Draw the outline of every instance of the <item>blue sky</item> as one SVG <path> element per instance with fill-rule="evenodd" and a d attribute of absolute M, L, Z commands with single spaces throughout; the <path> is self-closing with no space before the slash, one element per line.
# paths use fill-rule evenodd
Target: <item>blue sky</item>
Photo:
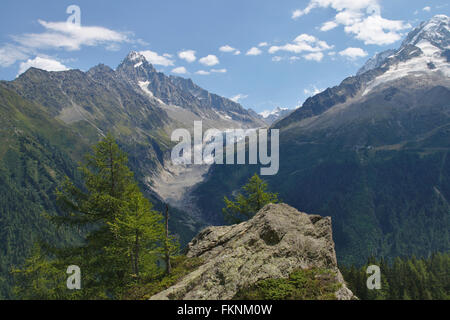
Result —
<path fill-rule="evenodd" d="M 2 0 L 0 16 L 0 80 L 11 80 L 30 66 L 51 70 L 74 68 L 85 71 L 101 62 L 115 68 L 130 50 L 142 51 L 160 72 L 191 78 L 206 90 L 237 100 L 245 107 L 261 111 L 281 107 L 294 108 L 315 92 L 337 84 L 349 75 L 353 75 L 368 58 L 377 52 L 398 47 L 403 36 L 420 22 L 438 14 L 450 15 L 450 7 L 447 1 L 397 0 L 281 0 L 172 0 L 156 1 L 150 0 L 43 1 Z M 81 26 L 74 30 L 65 23 L 70 15 L 65 12 L 69 5 L 77 5 L 81 10 Z"/>

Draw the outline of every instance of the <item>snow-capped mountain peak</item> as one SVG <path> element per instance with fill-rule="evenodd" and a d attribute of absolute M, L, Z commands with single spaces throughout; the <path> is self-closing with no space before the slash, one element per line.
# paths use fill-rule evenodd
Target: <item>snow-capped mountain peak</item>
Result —
<path fill-rule="evenodd" d="M 117 68 L 117 70 L 120 74 L 124 75 L 128 78 L 132 78 L 141 81 L 147 81 L 152 74 L 157 72 L 151 63 L 149 63 L 145 56 L 140 53 L 135 51 L 131 51 L 125 58 Z"/>
<path fill-rule="evenodd" d="M 260 113 L 259 113 L 262 117 L 266 119 L 267 118 L 270 116 L 276 116 L 285 111 L 290 109 L 286 108 L 277 107 L 271 111 L 270 110 L 266 110 Z"/>
<path fill-rule="evenodd" d="M 384 52 L 371 58 L 360 70 L 357 75 L 361 76 L 371 70 L 378 70 L 368 76 L 364 76 L 368 81 L 363 95 L 367 94 L 378 85 L 409 76 L 419 77 L 422 76 L 434 76 L 439 75 L 445 78 L 450 77 L 450 18 L 445 15 L 438 15 L 423 23 L 409 33 L 398 50 Z M 375 78 L 371 77 L 375 74 Z"/>
<path fill-rule="evenodd" d="M 271 124 L 276 121 L 289 115 L 293 110 L 286 108 L 276 107 L 275 109 L 271 110 L 266 110 L 258 114 L 264 119 L 265 123 Z"/>
<path fill-rule="evenodd" d="M 127 55 L 126 60 L 138 62 L 142 62 L 146 60 L 144 55 L 140 54 L 141 53 L 134 51 L 132 51 Z"/>
<path fill-rule="evenodd" d="M 127 56 L 124 61 L 126 63 L 133 66 L 135 68 L 140 68 L 138 67 L 149 65 L 149 63 L 145 57 L 145 56 L 140 53 L 135 51 L 131 51 Z"/>
<path fill-rule="evenodd" d="M 391 56 L 396 53 L 396 50 L 392 49 L 390 49 L 385 51 L 378 53 L 371 58 L 358 70 L 357 75 L 363 74 L 364 73 L 370 70 L 375 69 L 381 66 L 387 58 Z"/>
<path fill-rule="evenodd" d="M 371 58 L 362 66 L 356 74 L 359 75 L 371 70 L 384 66 L 395 64 L 401 61 L 405 62 L 419 56 L 431 58 L 447 56 L 450 49 L 450 18 L 445 15 L 437 15 L 427 21 L 423 22 L 417 27 L 410 32 L 397 50 L 390 49 L 377 54 Z"/>
<path fill-rule="evenodd" d="M 427 21 L 422 23 L 416 28 L 412 31 L 409 34 L 402 44 L 402 48 L 408 45 L 416 45 L 421 42 L 425 40 L 429 42 L 433 45 L 443 50 L 450 49 L 450 17 L 443 15 L 437 15 Z"/>

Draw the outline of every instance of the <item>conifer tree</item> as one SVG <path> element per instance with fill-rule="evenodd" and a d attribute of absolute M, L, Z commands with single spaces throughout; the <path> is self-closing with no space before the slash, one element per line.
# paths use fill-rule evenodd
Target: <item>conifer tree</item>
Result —
<path fill-rule="evenodd" d="M 225 195 L 224 200 L 226 207 L 222 209 L 226 221 L 230 223 L 238 223 L 251 218 L 268 203 L 279 203 L 278 194 L 268 192 L 268 184 L 264 181 L 256 174 L 249 179 L 247 184 L 242 187 L 243 193 L 239 193 L 235 198 L 235 201 L 229 200 Z"/>
<path fill-rule="evenodd" d="M 121 216 L 116 217 L 114 221 L 108 223 L 115 237 L 114 246 L 107 247 L 107 251 L 114 256 L 122 255 L 127 257 L 130 261 L 128 275 L 137 282 L 143 277 L 146 277 L 155 272 L 154 265 L 155 267 L 158 256 L 158 250 L 163 232 L 162 218 L 161 214 L 156 211 L 152 210 L 152 204 L 139 192 L 135 192 L 129 195 L 128 205 Z"/>

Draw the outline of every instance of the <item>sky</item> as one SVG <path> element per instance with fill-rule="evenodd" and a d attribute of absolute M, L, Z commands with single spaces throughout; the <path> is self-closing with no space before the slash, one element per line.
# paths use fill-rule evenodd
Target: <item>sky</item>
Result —
<path fill-rule="evenodd" d="M 149 0 L 41 1 L 2 0 L 0 16 L 0 80 L 12 80 L 32 66 L 50 71 L 77 69 L 86 71 L 101 62 L 115 69 L 131 50 L 140 52 L 162 73 L 188 78 L 209 91 L 231 99 L 260 112 L 278 107 L 293 108 L 300 106 L 308 97 L 325 89 L 339 84 L 343 79 L 354 74 L 373 55 L 384 50 L 399 47 L 404 36 L 421 22 L 437 14 L 450 15 L 450 6 L 447 0 L 266 0 Z"/>

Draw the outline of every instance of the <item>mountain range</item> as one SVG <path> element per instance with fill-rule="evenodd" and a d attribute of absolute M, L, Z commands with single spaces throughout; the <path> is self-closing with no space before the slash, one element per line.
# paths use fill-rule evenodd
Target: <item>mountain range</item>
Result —
<path fill-rule="evenodd" d="M 262 115 L 244 108 L 239 104 L 202 89 L 191 80 L 159 73 L 140 53 L 130 52 L 116 69 L 100 64 L 85 72 L 78 70 L 52 72 L 31 68 L 13 81 L 0 81 L 0 226 L 0 288 L 10 283 L 9 268 L 22 262 L 36 240 L 43 239 L 54 244 L 72 243 L 80 240 L 80 235 L 66 230 L 54 230 L 42 216 L 43 212 L 58 214 L 54 193 L 64 175 L 80 183 L 77 164 L 92 145 L 108 133 L 112 133 L 129 157 L 129 163 L 143 191 L 160 210 L 167 201 L 171 204 L 171 228 L 179 237 L 182 244 L 187 244 L 201 228 L 207 225 L 224 223 L 221 211 L 224 195 L 232 196 L 259 167 L 251 165 L 234 166 L 174 167 L 170 162 L 170 151 L 174 144 L 169 137 L 175 128 L 192 129 L 194 120 L 202 120 L 204 129 L 259 128 L 269 125 L 274 129 L 280 129 L 280 169 L 278 175 L 266 178 L 274 192 L 279 192 L 282 200 L 300 211 L 332 217 L 334 238 L 338 260 L 344 263 L 363 263 L 368 256 L 375 255 L 390 258 L 403 255 L 427 256 L 436 251 L 447 252 L 450 248 L 450 163 L 448 159 L 450 144 L 450 30 L 448 16 L 439 15 L 422 24 L 408 34 L 399 49 L 383 52 L 369 60 L 356 74 L 310 98 L 299 108 L 293 111 L 281 109 Z"/>

